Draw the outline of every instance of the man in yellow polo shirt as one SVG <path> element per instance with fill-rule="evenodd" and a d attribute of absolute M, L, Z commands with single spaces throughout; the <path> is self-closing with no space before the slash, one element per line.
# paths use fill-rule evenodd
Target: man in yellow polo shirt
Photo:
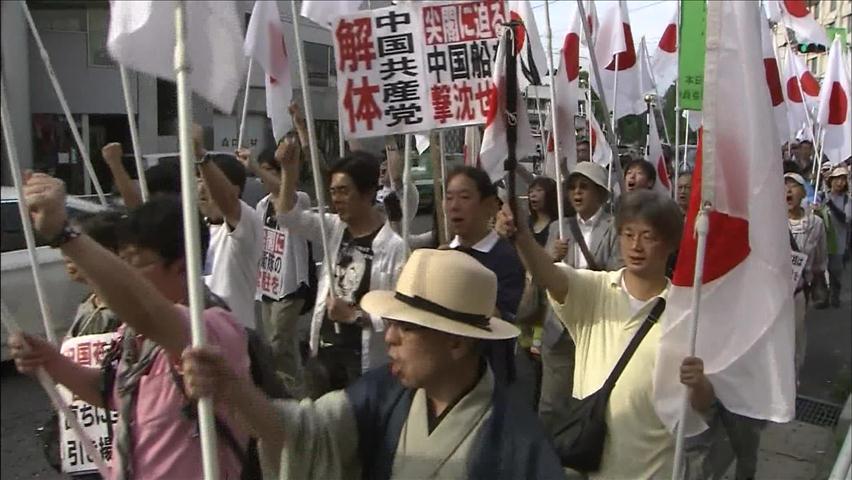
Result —
<path fill-rule="evenodd" d="M 671 199 L 646 190 L 624 194 L 619 203 L 615 221 L 625 268 L 614 272 L 578 270 L 562 264 L 554 265 L 551 258 L 534 240 L 524 219 L 514 220 L 506 208 L 498 216 L 497 230 L 507 236 L 514 236 L 519 253 L 534 281 L 547 289 L 553 309 L 576 343 L 573 395 L 580 400 L 599 390 L 627 345 L 647 316 L 656 299 L 667 296 L 670 284 L 665 275 L 667 258 L 678 247 L 683 227 L 682 213 Z M 653 376 L 660 333 L 660 326 L 654 325 L 639 345 L 614 387 L 608 402 L 605 418 L 608 430 L 599 471 L 589 472 L 590 478 L 622 479 L 633 478 L 666 478 L 671 475 L 674 451 L 674 438 L 656 415 L 653 402 Z M 681 381 L 688 386 L 693 409 L 705 412 L 715 400 L 712 387 L 703 374 L 703 367 L 699 359 L 689 358 L 683 361 Z"/>

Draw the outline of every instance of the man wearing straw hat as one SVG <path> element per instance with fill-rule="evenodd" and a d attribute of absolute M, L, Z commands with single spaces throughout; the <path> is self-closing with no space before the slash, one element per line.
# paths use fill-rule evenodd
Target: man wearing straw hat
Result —
<path fill-rule="evenodd" d="M 547 479 L 563 477 L 559 462 L 533 414 L 523 407 L 513 407 L 502 384 L 495 381 L 482 353 L 486 342 L 517 337 L 518 328 L 494 316 L 498 284 L 495 275 L 473 258 L 461 252 L 422 249 L 414 252 L 402 271 L 395 291 L 372 291 L 362 299 L 362 308 L 386 322 L 385 338 L 392 363 L 369 372 L 345 390 L 333 391 L 314 402 L 288 400 L 274 403 L 250 383 L 234 375 L 221 353 L 212 348 L 191 349 L 184 354 L 183 366 L 190 396 L 211 396 L 239 414 L 261 440 L 267 478 L 418 478 Z"/>

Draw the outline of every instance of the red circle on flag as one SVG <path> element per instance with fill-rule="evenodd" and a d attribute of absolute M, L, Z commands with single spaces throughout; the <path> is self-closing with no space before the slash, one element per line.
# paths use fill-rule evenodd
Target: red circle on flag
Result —
<path fill-rule="evenodd" d="M 848 109 L 848 96 L 839 82 L 836 81 L 831 84 L 831 90 L 829 100 L 829 110 L 828 121 L 830 125 L 843 125 L 847 117 Z"/>
<path fill-rule="evenodd" d="M 579 46 L 580 40 L 577 34 L 572 32 L 567 34 L 563 46 L 563 60 L 566 67 L 566 73 L 569 81 L 575 80 L 579 74 Z"/>
<path fill-rule="evenodd" d="M 624 22 L 623 27 L 626 47 L 626 51 L 618 54 L 614 56 L 609 65 L 607 65 L 606 70 L 615 71 L 616 69 L 616 57 L 618 60 L 618 71 L 623 71 L 632 68 L 636 63 L 636 54 L 630 25 Z"/>
<path fill-rule="evenodd" d="M 812 97 L 819 97 L 820 87 L 819 82 L 815 79 L 811 72 L 807 71 L 801 76 L 800 80 L 802 89 L 804 93 Z"/>
<path fill-rule="evenodd" d="M 783 0 L 784 7 L 791 16 L 800 18 L 808 16 L 809 12 L 807 4 L 805 0 Z"/>
<path fill-rule="evenodd" d="M 519 54 L 522 50 L 524 46 L 526 34 L 526 29 L 524 25 L 522 19 L 517 12 L 511 10 L 510 15 L 511 20 L 516 20 L 521 23 L 522 27 L 514 30 L 515 48 L 515 54 Z"/>
<path fill-rule="evenodd" d="M 658 46 L 660 50 L 670 53 L 675 53 L 677 45 L 676 43 L 677 39 L 677 26 L 674 24 L 669 24 L 664 32 L 663 36 L 659 42 Z"/>
<path fill-rule="evenodd" d="M 797 77 L 792 77 L 787 80 L 787 98 L 791 101 L 797 103 L 802 103 L 803 99 L 798 84 Z"/>
<path fill-rule="evenodd" d="M 782 104 L 784 99 L 782 87 L 776 60 L 773 58 L 768 58 L 764 60 L 765 75 L 771 98 L 773 107 Z"/>

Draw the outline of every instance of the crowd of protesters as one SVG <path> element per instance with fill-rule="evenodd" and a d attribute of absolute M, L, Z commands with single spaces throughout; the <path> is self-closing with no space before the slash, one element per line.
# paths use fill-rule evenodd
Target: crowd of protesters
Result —
<path fill-rule="evenodd" d="M 232 155 L 206 153 L 195 133 L 205 290 L 203 319 L 208 346 L 190 349 L 187 272 L 177 169 L 158 166 L 148 175 L 151 200 L 143 203 L 137 187 L 121 165 L 121 145 L 109 143 L 101 151 L 128 210 L 79 219 L 67 217 L 63 182 L 44 174 L 27 174 L 24 196 L 36 230 L 65 256 L 69 277 L 90 287 L 67 336 L 117 332 L 102 368 L 80 367 L 40 337 L 12 334 L 10 348 L 20 372 L 42 369 L 86 402 L 118 411 L 110 475 L 115 478 L 202 478 L 194 398 L 214 397 L 221 478 L 560 478 L 578 474 L 594 478 L 668 478 L 673 467 L 674 437 L 657 416 L 652 399 L 654 365 L 671 274 L 690 200 L 691 173 L 681 172 L 674 200 L 653 190 L 659 172 L 643 158 L 624 162 L 623 193 L 616 201 L 605 168 L 590 161 L 589 141 L 577 142 L 577 167 L 565 178 L 564 198 L 557 198 L 556 181 L 542 176 L 529 183 L 528 204 L 511 212 L 500 189 L 478 167 L 462 166 L 448 173 L 443 209 L 450 231 L 444 246 L 434 230 L 402 240 L 402 208 L 411 220 L 419 207 L 415 188 L 404 206 L 401 157 L 395 138 L 387 139 L 384 159 L 358 149 L 329 164 L 326 178 L 332 214 L 313 211 L 308 194 L 298 190 L 300 170 L 307 158 L 305 123 L 296 106 L 290 108 L 296 128 L 273 149 L 257 153 L 242 149 Z M 852 213 L 846 165 L 822 171 L 825 187 L 814 197 L 812 144 L 804 142 L 786 148 L 785 185 L 791 249 L 807 259 L 795 290 L 797 371 L 805 356 L 805 309 L 839 306 L 844 267 L 849 260 Z M 727 412 L 714 393 L 700 358 L 683 358 L 680 380 L 688 389 L 690 407 L 711 425 L 709 433 L 687 445 L 689 478 L 719 478 L 707 455 L 723 433 L 729 437 L 736 457 L 738 479 L 754 478 L 762 422 Z M 254 206 L 241 200 L 248 172 L 260 179 L 268 194 Z M 274 257 L 282 263 L 272 288 L 260 288 L 261 266 Z M 594 419 L 606 424 L 605 438 L 591 438 L 577 428 Z M 323 255 L 323 230 L 332 265 L 316 265 Z M 603 409 L 594 413 L 589 400 L 605 394 Z M 567 214 L 559 219 L 559 201 Z"/>

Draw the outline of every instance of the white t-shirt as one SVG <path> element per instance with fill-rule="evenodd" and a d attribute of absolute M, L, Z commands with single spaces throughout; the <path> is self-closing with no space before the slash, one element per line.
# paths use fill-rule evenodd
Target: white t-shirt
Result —
<path fill-rule="evenodd" d="M 241 213 L 239 222 L 233 230 L 225 223 L 210 226 L 211 237 L 207 255 L 211 266 L 211 273 L 205 277 L 205 282 L 212 291 L 226 302 L 234 315 L 245 327 L 256 328 L 254 302 L 259 262 L 262 250 L 262 224 L 254 209 L 244 202 L 240 201 Z"/>

